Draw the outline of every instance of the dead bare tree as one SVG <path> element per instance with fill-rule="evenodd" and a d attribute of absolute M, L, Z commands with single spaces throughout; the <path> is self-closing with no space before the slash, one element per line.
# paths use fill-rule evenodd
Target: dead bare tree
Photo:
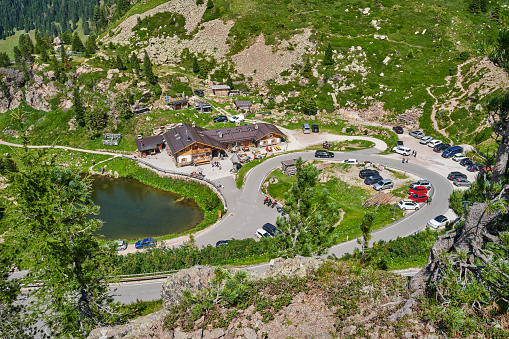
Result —
<path fill-rule="evenodd" d="M 507 171 L 509 156 L 509 92 L 502 97 L 496 97 L 489 100 L 487 105 L 488 113 L 488 121 L 492 128 L 495 134 L 495 139 L 499 146 L 498 146 L 492 177 L 492 183 L 499 182 L 505 175 Z"/>

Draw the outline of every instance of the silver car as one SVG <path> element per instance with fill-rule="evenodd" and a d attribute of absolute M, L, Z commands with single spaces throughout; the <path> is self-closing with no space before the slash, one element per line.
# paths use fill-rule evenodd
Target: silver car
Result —
<path fill-rule="evenodd" d="M 453 181 L 453 184 L 456 186 L 470 186 L 471 182 L 470 181 L 466 179 L 458 178 Z"/>
<path fill-rule="evenodd" d="M 411 131 L 410 133 L 409 131 L 409 135 L 419 139 L 425 136 L 423 132 L 421 131 Z"/>
<path fill-rule="evenodd" d="M 410 183 L 410 188 L 412 188 L 412 189 L 417 186 L 424 186 L 429 191 L 431 189 L 432 185 L 428 180 L 420 180 L 411 184 Z"/>
<path fill-rule="evenodd" d="M 378 191 L 385 189 L 389 189 L 393 188 L 394 185 L 392 180 L 390 179 L 383 179 L 374 185 L 373 188 Z"/>

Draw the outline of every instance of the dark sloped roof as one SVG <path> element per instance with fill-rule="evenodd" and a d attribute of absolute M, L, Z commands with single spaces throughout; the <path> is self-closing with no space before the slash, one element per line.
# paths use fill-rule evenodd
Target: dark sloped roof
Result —
<path fill-rule="evenodd" d="M 211 107 L 210 103 L 208 101 L 204 100 L 202 101 L 196 101 L 195 103 L 195 107 Z"/>
<path fill-rule="evenodd" d="M 229 143 L 239 142 L 249 140 L 258 140 L 262 138 L 266 135 L 272 133 L 278 134 L 284 137 L 284 134 L 275 126 L 271 124 L 261 123 L 256 125 L 248 125 L 222 128 L 218 129 L 210 130 L 204 130 L 203 133 L 206 134 L 224 144 Z"/>
<path fill-rule="evenodd" d="M 235 101 L 235 105 L 238 107 L 251 107 L 252 105 L 251 101 L 247 100 L 248 101 Z"/>
<path fill-rule="evenodd" d="M 188 103 L 188 100 L 186 99 L 182 99 L 180 100 L 175 101 L 169 103 L 172 105 L 176 105 L 186 103 Z"/>
<path fill-rule="evenodd" d="M 164 140 L 162 135 L 158 135 L 156 136 L 152 136 L 135 139 L 135 142 L 137 147 L 140 152 L 143 151 L 152 150 L 158 148 L 158 145 L 163 144 Z"/>
<path fill-rule="evenodd" d="M 225 147 L 219 142 L 216 139 L 212 138 L 204 133 L 206 130 L 200 127 L 193 127 L 188 124 L 184 123 L 169 130 L 163 134 L 164 139 L 170 148 L 173 154 L 196 142 L 204 144 L 215 147 L 215 148 L 224 149 Z"/>

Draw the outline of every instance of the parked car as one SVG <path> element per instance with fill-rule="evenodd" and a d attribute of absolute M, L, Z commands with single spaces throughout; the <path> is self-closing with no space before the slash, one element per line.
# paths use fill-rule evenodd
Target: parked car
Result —
<path fill-rule="evenodd" d="M 467 179 L 467 175 L 464 174 L 460 172 L 452 172 L 446 177 L 450 180 L 453 181 L 456 179 Z"/>
<path fill-rule="evenodd" d="M 218 247 L 224 245 L 228 245 L 229 241 L 230 240 L 221 240 L 216 242 L 216 247 Z"/>
<path fill-rule="evenodd" d="M 436 145 L 433 149 L 433 151 L 439 153 L 439 152 L 443 152 L 446 149 L 450 147 L 450 144 L 444 144 L 443 143 Z"/>
<path fill-rule="evenodd" d="M 460 165 L 464 166 L 468 166 L 473 164 L 473 161 L 472 160 L 468 158 L 465 158 L 459 161 Z"/>
<path fill-rule="evenodd" d="M 222 116 L 218 116 L 213 119 L 213 122 L 217 123 L 218 122 L 223 122 L 228 121 L 228 120 L 227 116 L 221 115 Z"/>
<path fill-rule="evenodd" d="M 445 226 L 450 220 L 449 218 L 443 215 L 440 215 L 432 219 L 428 222 L 428 226 L 429 226 L 432 228 L 437 229 L 437 228 Z"/>
<path fill-rule="evenodd" d="M 260 228 L 255 232 L 255 236 L 261 239 L 262 238 L 267 237 L 271 237 L 269 233 L 262 228 Z"/>
<path fill-rule="evenodd" d="M 418 131 L 413 131 L 409 132 L 409 135 L 419 139 L 425 136 L 425 134 L 421 131 L 416 130 Z"/>
<path fill-rule="evenodd" d="M 399 140 L 397 141 L 396 142 L 396 146 L 403 147 L 404 145 L 403 141 Z"/>
<path fill-rule="evenodd" d="M 398 154 L 405 155 L 405 156 L 409 156 L 411 153 L 411 149 L 407 147 L 397 146 L 393 148 L 392 151 Z"/>
<path fill-rule="evenodd" d="M 440 140 L 435 139 L 435 140 L 430 141 L 428 144 L 428 146 L 434 149 L 436 146 L 442 143 L 442 141 Z"/>
<path fill-rule="evenodd" d="M 155 245 L 153 238 L 145 238 L 145 239 L 137 241 L 135 244 L 135 248 L 138 249 L 146 248 L 151 247 Z"/>
<path fill-rule="evenodd" d="M 359 172 L 359 177 L 362 179 L 364 179 L 371 176 L 378 175 L 379 175 L 379 172 L 376 170 L 368 169 L 364 169 Z"/>
<path fill-rule="evenodd" d="M 467 157 L 462 153 L 458 153 L 456 154 L 455 154 L 450 158 L 454 161 L 458 162 L 463 159 Z"/>
<path fill-rule="evenodd" d="M 385 189 L 389 189 L 393 188 L 394 184 L 392 180 L 390 179 L 384 179 L 382 180 L 381 180 L 373 186 L 374 189 L 378 191 Z"/>
<path fill-rule="evenodd" d="M 425 136 L 421 138 L 420 143 L 421 144 L 425 145 L 429 143 L 429 142 L 434 140 L 433 139 L 431 136 Z"/>
<path fill-rule="evenodd" d="M 426 187 L 422 186 L 416 186 L 414 187 L 409 189 L 407 193 L 410 195 L 417 194 L 426 194 L 428 193 L 428 189 Z"/>
<path fill-rule="evenodd" d="M 319 131 L 319 125 L 315 124 L 311 125 L 311 131 L 314 133 L 318 133 Z"/>
<path fill-rule="evenodd" d="M 379 175 L 375 175 L 365 178 L 364 183 L 367 185 L 372 185 L 384 179 L 383 178 L 383 177 Z"/>
<path fill-rule="evenodd" d="M 194 94 L 200 97 L 203 97 L 204 95 L 204 91 L 202 90 L 194 90 Z"/>
<path fill-rule="evenodd" d="M 423 186 L 429 191 L 431 189 L 432 185 L 428 180 L 420 180 L 411 184 L 410 183 L 410 188 L 412 189 L 418 186 Z"/>
<path fill-rule="evenodd" d="M 124 241 L 118 240 L 117 242 L 116 240 L 117 247 L 117 251 L 119 251 L 126 250 L 128 246 L 126 242 Z"/>
<path fill-rule="evenodd" d="M 458 187 L 463 186 L 469 187 L 471 184 L 472 183 L 468 180 L 464 178 L 456 178 L 458 179 L 454 179 L 453 184 Z"/>
<path fill-rule="evenodd" d="M 345 159 L 347 160 L 343 160 L 342 163 L 347 164 L 358 164 L 358 163 L 357 159 Z"/>
<path fill-rule="evenodd" d="M 394 132 L 398 134 L 403 134 L 403 132 L 404 132 L 402 127 L 400 126 L 394 126 L 393 129 Z"/>
<path fill-rule="evenodd" d="M 280 230 L 274 225 L 270 223 L 267 223 L 262 226 L 263 230 L 264 230 L 269 233 L 270 236 L 274 237 L 277 235 L 281 235 L 283 234 L 281 230 Z"/>
<path fill-rule="evenodd" d="M 408 199 L 409 199 L 417 203 L 424 202 L 426 202 L 428 200 L 428 196 L 427 195 L 422 193 L 417 193 L 419 194 L 414 194 L 409 196 Z"/>
<path fill-rule="evenodd" d="M 470 164 L 472 165 L 468 165 L 466 169 L 470 172 L 474 172 L 479 171 L 480 167 L 482 167 L 481 165 L 475 164 Z"/>
<path fill-rule="evenodd" d="M 399 200 L 398 206 L 400 209 L 405 210 L 419 210 L 419 205 L 415 202 L 412 200 L 408 199 L 404 199 L 400 201 Z"/>
<path fill-rule="evenodd" d="M 449 158 L 455 155 L 456 154 L 461 153 L 463 152 L 463 148 L 459 146 L 452 146 L 448 148 L 442 153 L 442 157 L 447 158 Z"/>
<path fill-rule="evenodd" d="M 237 114 L 239 115 L 235 115 L 229 118 L 229 121 L 232 122 L 238 122 L 236 121 L 241 122 L 245 120 L 243 119 L 245 119 L 243 114 Z"/>
<path fill-rule="evenodd" d="M 310 128 L 309 124 L 305 123 L 302 125 L 303 133 L 306 134 L 310 134 L 311 132 L 311 128 Z"/>
<path fill-rule="evenodd" d="M 315 157 L 321 157 L 332 158 L 334 157 L 334 153 L 329 151 L 323 150 L 318 150 L 316 151 L 315 152 Z"/>

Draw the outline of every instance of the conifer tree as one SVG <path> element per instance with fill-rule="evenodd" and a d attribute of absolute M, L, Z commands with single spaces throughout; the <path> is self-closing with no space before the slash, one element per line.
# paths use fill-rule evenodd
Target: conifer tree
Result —
<path fill-rule="evenodd" d="M 82 42 L 77 32 L 75 32 L 73 37 L 72 44 L 72 51 L 79 52 L 85 52 L 85 47 Z"/>
<path fill-rule="evenodd" d="M 0 67 L 6 67 L 10 66 L 10 60 L 8 54 L 5 52 L 0 52 Z"/>
<path fill-rule="evenodd" d="M 143 68 L 144 74 L 146 78 L 149 83 L 154 84 L 156 80 L 152 68 L 152 63 L 146 51 L 145 52 L 144 57 Z"/>
<path fill-rule="evenodd" d="M 67 55 L 65 47 L 62 44 L 61 48 L 60 53 L 61 51 L 61 58 L 62 68 L 63 70 L 67 70 L 71 69 L 71 66 L 68 58 Z"/>
<path fill-rule="evenodd" d="M 14 59 L 16 63 L 16 64 L 20 64 L 22 60 L 22 54 L 18 46 L 14 46 L 13 50 L 14 54 Z"/>
<path fill-rule="evenodd" d="M 311 63 L 309 59 L 309 57 L 306 57 L 305 63 L 303 67 L 302 76 L 308 78 L 312 77 L 312 67 Z"/>
<path fill-rule="evenodd" d="M 197 58 L 195 57 L 197 56 L 193 57 L 193 72 L 196 74 L 200 72 L 200 68 Z"/>
<path fill-rule="evenodd" d="M 333 52 L 331 44 L 329 43 L 325 51 L 324 59 L 323 63 L 325 66 L 329 66 L 334 65 L 333 54 Z"/>
<path fill-rule="evenodd" d="M 130 66 L 134 73 L 138 76 L 140 76 L 141 71 L 140 68 L 138 57 L 133 53 L 131 55 L 130 62 Z"/>
<path fill-rule="evenodd" d="M 119 118 L 122 120 L 127 120 L 133 117 L 134 115 L 130 106 L 126 93 L 119 93 L 115 99 L 115 103 L 114 105 Z"/>
<path fill-rule="evenodd" d="M 91 55 L 95 54 L 95 53 L 97 49 L 96 40 L 96 36 L 92 34 L 92 35 L 89 36 L 86 42 L 86 52 L 87 56 L 91 56 Z"/>
<path fill-rule="evenodd" d="M 116 68 L 118 68 L 120 70 L 125 70 L 126 68 L 123 62 L 121 57 L 119 56 L 121 55 L 117 55 L 116 58 Z"/>
<path fill-rule="evenodd" d="M 58 79 L 60 78 L 61 72 L 60 66 L 55 54 L 52 58 L 51 61 L 51 65 L 54 72 L 55 78 Z"/>
<path fill-rule="evenodd" d="M 89 19 L 83 18 L 83 21 L 82 26 L 84 35 L 88 36 L 89 34 L 90 36 L 90 28 L 88 20 Z"/>
<path fill-rule="evenodd" d="M 72 101 L 75 114 L 75 118 L 77 123 L 80 127 L 84 127 L 85 125 L 85 110 L 81 97 L 79 89 L 79 86 L 76 86 L 73 91 L 73 99 Z"/>

